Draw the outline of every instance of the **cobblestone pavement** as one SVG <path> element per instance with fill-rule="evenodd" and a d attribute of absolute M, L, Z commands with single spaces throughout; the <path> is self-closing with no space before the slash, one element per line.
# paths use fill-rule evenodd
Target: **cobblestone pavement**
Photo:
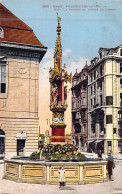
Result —
<path fill-rule="evenodd" d="M 3 173 L 3 169 L 4 165 L 2 164 L 0 164 L 0 194 L 43 194 L 41 193 L 46 194 L 122 194 L 122 160 L 116 160 L 116 167 L 114 170 L 114 181 L 110 181 L 103 183 L 90 184 L 82 185 L 68 185 L 63 189 L 65 190 L 60 190 L 58 185 L 46 185 L 34 184 L 20 183 L 16 183 L 12 181 L 2 179 Z"/>

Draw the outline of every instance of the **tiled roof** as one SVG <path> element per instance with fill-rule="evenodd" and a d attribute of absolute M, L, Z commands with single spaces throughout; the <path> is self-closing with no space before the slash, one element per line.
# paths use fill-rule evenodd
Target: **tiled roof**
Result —
<path fill-rule="evenodd" d="M 4 34 L 3 38 L 0 37 L 0 41 L 4 41 L 20 43 L 26 44 L 35 45 L 43 47 L 43 45 L 37 38 L 33 32 L 33 30 L 22 21 L 18 18 L 4 6 L 0 3 L 0 27 L 2 27 Z"/>
<path fill-rule="evenodd" d="M 73 77 L 74 78 L 75 77 L 79 77 L 79 73 L 76 72 Z"/>

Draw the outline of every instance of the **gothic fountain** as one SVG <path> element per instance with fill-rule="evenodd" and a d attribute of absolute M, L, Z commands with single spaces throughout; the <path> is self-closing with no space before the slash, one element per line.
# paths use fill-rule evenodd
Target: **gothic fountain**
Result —
<path fill-rule="evenodd" d="M 50 85 L 50 109 L 52 112 L 52 122 L 51 126 L 52 130 L 51 140 L 51 144 L 46 146 L 43 150 L 43 158 L 40 159 L 40 152 L 33 153 L 29 158 L 15 158 L 8 160 L 7 158 L 5 161 L 5 169 L 4 178 L 18 182 L 32 183 L 47 184 L 59 184 L 59 170 L 60 166 L 63 166 L 65 170 L 65 176 L 66 184 L 85 184 L 90 183 L 103 182 L 107 180 L 106 165 L 107 162 L 102 160 L 90 160 L 84 157 L 84 155 L 78 152 L 76 147 L 70 144 L 65 144 L 65 129 L 66 125 L 64 122 L 64 114 L 67 108 L 67 88 L 65 85 L 68 81 L 71 82 L 71 75 L 72 74 L 68 75 L 65 65 L 62 68 L 62 55 L 61 40 L 60 35 L 61 29 L 60 22 L 61 20 L 58 16 L 57 37 L 54 55 L 54 68 L 50 68 L 50 79 L 49 77 Z"/>

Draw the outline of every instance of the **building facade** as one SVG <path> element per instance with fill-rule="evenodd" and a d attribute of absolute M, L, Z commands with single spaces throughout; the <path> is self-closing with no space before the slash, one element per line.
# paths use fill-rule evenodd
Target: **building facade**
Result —
<path fill-rule="evenodd" d="M 95 58 L 91 61 L 91 65 L 89 66 L 88 77 L 88 136 L 89 152 L 98 152 L 98 150 L 102 150 L 106 155 L 109 149 L 114 153 L 112 154 L 117 154 L 118 152 L 122 152 L 122 45 L 115 48 L 110 49 L 102 48 L 99 49 L 99 58 Z"/>
<path fill-rule="evenodd" d="M 73 144 L 80 148 L 80 150 L 85 151 L 87 150 L 87 144 L 86 146 L 87 138 L 87 90 L 88 78 L 87 74 L 88 70 L 88 65 L 86 64 L 80 73 L 77 73 L 77 70 L 72 79 L 72 140 Z"/>
<path fill-rule="evenodd" d="M 38 115 L 38 103 L 39 81 L 39 63 L 43 57 L 46 52 L 47 48 L 43 46 L 34 34 L 32 29 L 19 19 L 5 7 L 0 3 L 0 157 L 4 156 L 7 158 L 18 155 L 28 155 L 34 151 L 38 149 L 39 120 Z"/>

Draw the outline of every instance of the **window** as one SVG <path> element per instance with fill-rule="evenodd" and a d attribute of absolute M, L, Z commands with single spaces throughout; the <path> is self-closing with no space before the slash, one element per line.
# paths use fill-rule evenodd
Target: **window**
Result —
<path fill-rule="evenodd" d="M 73 80 L 73 85 L 77 84 L 76 83 L 76 80 Z"/>
<path fill-rule="evenodd" d="M 0 38 L 4 38 L 4 32 L 2 28 L 0 26 Z"/>
<path fill-rule="evenodd" d="M 120 79 L 120 87 L 122 87 L 122 79 Z"/>
<path fill-rule="evenodd" d="M 122 56 L 122 49 L 120 49 L 120 56 Z"/>
<path fill-rule="evenodd" d="M 106 134 L 106 128 L 104 128 L 104 134 Z"/>
<path fill-rule="evenodd" d="M 73 102 L 72 104 L 72 108 L 76 109 L 76 102 Z"/>
<path fill-rule="evenodd" d="M 84 76 L 84 80 L 86 77 L 85 72 L 83 76 Z"/>
<path fill-rule="evenodd" d="M 99 82 L 100 90 L 102 90 L 102 81 Z"/>
<path fill-rule="evenodd" d="M 92 85 L 91 87 L 91 96 L 92 94 Z"/>
<path fill-rule="evenodd" d="M 83 137 L 80 138 L 81 144 L 82 148 L 84 146 L 84 142 Z"/>
<path fill-rule="evenodd" d="M 112 124 L 112 115 L 106 115 L 106 124 Z"/>
<path fill-rule="evenodd" d="M 74 97 L 74 90 L 72 90 L 72 97 Z"/>
<path fill-rule="evenodd" d="M 120 106 L 122 106 L 122 93 L 120 93 Z"/>
<path fill-rule="evenodd" d="M 100 74 L 102 77 L 102 64 L 100 67 Z"/>
<path fill-rule="evenodd" d="M 122 63 L 120 63 L 120 73 L 122 73 Z"/>
<path fill-rule="evenodd" d="M 92 107 L 92 98 L 91 100 L 91 109 Z"/>
<path fill-rule="evenodd" d="M 83 105 L 85 105 L 86 104 L 86 100 L 84 96 L 83 101 Z"/>
<path fill-rule="evenodd" d="M 96 85 L 94 85 L 94 94 L 96 91 Z"/>
<path fill-rule="evenodd" d="M 75 127 L 75 133 L 81 133 L 81 128 L 80 124 L 76 124 Z"/>
<path fill-rule="evenodd" d="M 4 63 L 0 63 L 0 93 L 6 93 L 6 64 Z"/>
<path fill-rule="evenodd" d="M 91 116 L 91 129 L 92 133 L 95 133 L 95 121 L 96 123 L 95 116 L 97 115 L 93 114 Z"/>
<path fill-rule="evenodd" d="M 100 95 L 100 106 L 102 106 L 102 95 Z"/>
<path fill-rule="evenodd" d="M 91 74 L 91 81 L 92 83 L 93 77 L 92 72 Z"/>
<path fill-rule="evenodd" d="M 106 105 L 113 105 L 113 96 L 107 96 L 106 99 Z"/>
<path fill-rule="evenodd" d="M 85 125 L 83 125 L 83 132 L 85 132 Z"/>
<path fill-rule="evenodd" d="M 96 103 L 96 98 L 94 98 L 94 106 Z"/>
<path fill-rule="evenodd" d="M 72 115 L 72 122 L 75 122 L 76 115 L 77 114 L 73 112 Z"/>
<path fill-rule="evenodd" d="M 102 53 L 100 53 L 100 59 L 102 59 Z"/>
<path fill-rule="evenodd" d="M 94 81 L 96 78 L 96 71 L 94 71 Z"/>
<path fill-rule="evenodd" d="M 113 128 L 113 134 L 116 134 L 116 128 Z"/>
<path fill-rule="evenodd" d="M 112 146 L 112 142 L 110 141 L 108 141 L 108 146 Z"/>
<path fill-rule="evenodd" d="M 78 120 L 80 117 L 80 113 L 78 111 L 76 117 Z"/>
<path fill-rule="evenodd" d="M 84 110 L 82 111 L 81 112 L 81 119 L 84 120 L 85 120 L 85 116 L 86 112 Z"/>

